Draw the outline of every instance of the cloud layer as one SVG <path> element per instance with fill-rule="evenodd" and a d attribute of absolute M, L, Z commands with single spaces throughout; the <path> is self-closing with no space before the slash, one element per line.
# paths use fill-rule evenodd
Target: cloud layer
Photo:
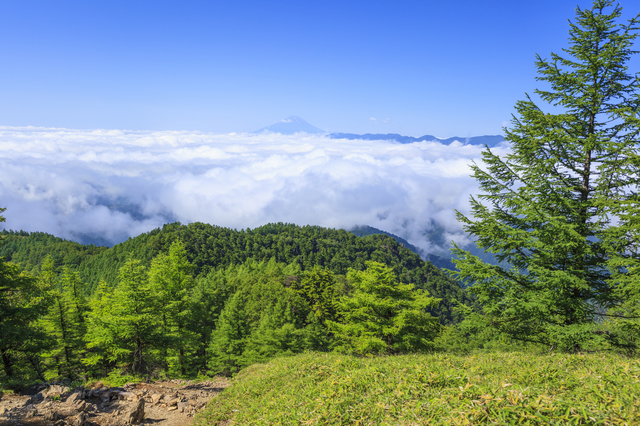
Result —
<path fill-rule="evenodd" d="M 348 229 L 356 225 L 369 225 L 401 236 L 431 253 L 442 249 L 429 244 L 423 234 L 438 227 L 445 231 L 445 240 L 465 241 L 453 210 L 468 211 L 468 196 L 476 191 L 477 184 L 469 175 L 468 163 L 480 158 L 481 147 L 454 143 L 448 146 L 435 142 L 423 142 L 404 145 L 392 142 L 331 139 L 322 136 L 266 134 L 235 134 L 217 135 L 197 132 L 97 130 L 82 130 L 24 127 L 0 127 L 0 206 L 7 207 L 4 226 L 9 229 L 47 232 L 64 238 L 80 240 L 90 237 L 115 243 L 174 221 L 186 223 L 198 221 L 233 228 L 251 228 L 271 222 L 306 224 Z"/>

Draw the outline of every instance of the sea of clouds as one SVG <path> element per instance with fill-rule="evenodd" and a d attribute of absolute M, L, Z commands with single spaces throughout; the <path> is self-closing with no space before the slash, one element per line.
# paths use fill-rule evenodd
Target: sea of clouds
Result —
<path fill-rule="evenodd" d="M 445 241 L 455 240 L 463 244 L 468 241 L 456 219 L 454 211 L 468 212 L 468 197 L 477 191 L 477 182 L 468 175 L 471 161 L 480 162 L 482 147 L 455 142 L 448 146 L 435 142 L 404 144 L 388 141 L 345 140 L 305 134 L 214 134 L 180 131 L 83 130 L 30 127 L 0 127 L 0 207 L 6 207 L 4 229 L 42 231 L 71 240 L 116 243 L 174 221 L 189 223 L 198 221 L 237 229 L 252 228 L 272 222 L 319 225 L 327 227 L 349 229 L 356 225 L 369 225 L 400 236 L 431 253 L 441 252 L 447 248 L 426 240 L 425 232 L 441 231 Z M 509 149 L 506 145 L 493 150 L 502 155 Z"/>

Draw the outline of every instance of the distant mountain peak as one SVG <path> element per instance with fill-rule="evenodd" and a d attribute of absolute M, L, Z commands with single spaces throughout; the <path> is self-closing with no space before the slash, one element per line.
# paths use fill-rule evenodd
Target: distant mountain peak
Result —
<path fill-rule="evenodd" d="M 289 135 L 297 133 L 320 134 L 326 133 L 325 131 L 314 126 L 297 116 L 290 116 L 271 125 L 258 130 L 252 133 L 262 133 L 267 132 L 278 133 L 286 135 Z"/>

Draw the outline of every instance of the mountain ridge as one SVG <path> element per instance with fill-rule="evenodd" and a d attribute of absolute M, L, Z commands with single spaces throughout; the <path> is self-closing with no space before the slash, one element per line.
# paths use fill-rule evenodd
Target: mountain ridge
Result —
<path fill-rule="evenodd" d="M 464 138 L 455 136 L 449 138 L 443 139 L 430 135 L 425 135 L 418 138 L 414 137 L 390 133 L 391 134 L 374 134 L 368 133 L 363 135 L 348 133 L 330 133 L 328 136 L 333 139 L 364 140 L 389 140 L 398 142 L 402 144 L 406 144 L 425 141 L 433 141 L 441 143 L 445 145 L 449 145 L 456 141 L 461 142 L 466 145 L 486 145 L 491 148 L 499 145 L 504 141 L 504 137 L 500 135 L 488 135 L 468 137 Z"/>
<path fill-rule="evenodd" d="M 381 140 L 394 141 L 404 144 L 426 141 L 435 141 L 445 145 L 449 145 L 457 141 L 467 145 L 486 145 L 491 148 L 503 143 L 505 138 L 501 135 L 487 135 L 467 137 L 463 137 L 455 136 L 447 138 L 441 138 L 431 135 L 425 135 L 418 137 L 406 136 L 394 133 L 376 134 L 371 133 L 361 134 L 336 132 L 330 133 L 314 126 L 298 116 L 290 116 L 269 126 L 267 126 L 253 132 L 254 134 L 269 133 L 277 133 L 285 135 L 292 135 L 297 133 L 318 134 L 316 135 L 325 134 L 332 139 L 363 140 Z"/>

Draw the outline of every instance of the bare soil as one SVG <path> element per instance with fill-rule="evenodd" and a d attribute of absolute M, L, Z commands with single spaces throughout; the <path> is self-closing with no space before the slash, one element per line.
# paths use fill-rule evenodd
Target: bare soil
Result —
<path fill-rule="evenodd" d="M 131 424 L 141 424 L 159 426 L 187 426 L 191 424 L 196 413 L 205 407 L 210 400 L 230 384 L 227 378 L 217 378 L 212 381 L 194 383 L 175 380 L 171 381 L 128 384 L 122 387 L 108 388 L 99 383 L 92 389 L 79 388 L 71 389 L 57 385 L 49 386 L 32 396 L 9 394 L 2 395 L 0 399 L 0 426 L 115 426 Z"/>

